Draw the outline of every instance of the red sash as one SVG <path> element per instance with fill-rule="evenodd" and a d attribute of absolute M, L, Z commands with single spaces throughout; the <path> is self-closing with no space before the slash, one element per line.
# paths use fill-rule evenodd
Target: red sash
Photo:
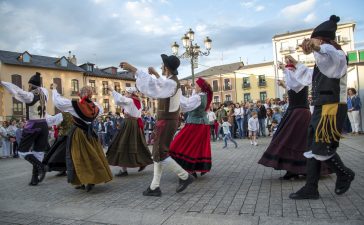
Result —
<path fill-rule="evenodd" d="M 136 107 L 138 110 L 141 109 L 141 103 L 139 99 L 135 97 L 132 97 L 133 102 Z M 138 125 L 142 131 L 143 129 L 143 123 L 141 118 L 140 117 L 137 119 Z"/>

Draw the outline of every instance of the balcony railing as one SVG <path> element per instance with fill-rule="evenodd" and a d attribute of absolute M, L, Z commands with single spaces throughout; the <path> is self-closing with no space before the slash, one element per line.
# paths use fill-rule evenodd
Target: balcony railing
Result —
<path fill-rule="evenodd" d="M 246 89 L 251 87 L 250 83 L 243 83 L 242 86 L 243 89 Z"/>
<path fill-rule="evenodd" d="M 225 85 L 224 87 L 224 91 L 232 90 L 232 87 L 228 85 Z"/>
<path fill-rule="evenodd" d="M 266 81 L 259 81 L 258 84 L 259 87 L 263 87 L 267 86 L 267 85 Z"/>

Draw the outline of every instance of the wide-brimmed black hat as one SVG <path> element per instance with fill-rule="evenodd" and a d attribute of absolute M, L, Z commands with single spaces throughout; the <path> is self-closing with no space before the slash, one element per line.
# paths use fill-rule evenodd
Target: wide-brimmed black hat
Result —
<path fill-rule="evenodd" d="M 172 55 L 168 56 L 164 54 L 162 54 L 161 57 L 164 64 L 170 71 L 172 74 L 177 75 L 178 75 L 178 70 L 177 70 L 180 65 L 180 61 L 177 56 Z"/>
<path fill-rule="evenodd" d="M 35 72 L 37 73 L 31 77 L 28 83 L 38 87 L 42 86 L 41 85 L 41 74 L 39 72 Z"/>
<path fill-rule="evenodd" d="M 311 36 L 311 38 L 321 37 L 326 38 L 327 38 L 330 40 L 335 40 L 337 27 L 337 23 L 340 21 L 340 17 L 336 16 L 337 15 L 332 15 L 329 20 L 322 23 L 315 28 Z"/>

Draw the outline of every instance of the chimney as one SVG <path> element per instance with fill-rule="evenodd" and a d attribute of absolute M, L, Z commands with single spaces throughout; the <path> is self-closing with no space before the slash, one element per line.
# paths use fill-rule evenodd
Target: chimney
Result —
<path fill-rule="evenodd" d="M 70 60 L 70 62 L 74 64 L 75 65 L 77 65 L 77 59 L 74 54 Z"/>

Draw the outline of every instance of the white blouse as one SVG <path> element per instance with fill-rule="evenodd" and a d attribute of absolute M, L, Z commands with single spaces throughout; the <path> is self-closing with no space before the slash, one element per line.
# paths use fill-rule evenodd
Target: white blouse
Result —
<path fill-rule="evenodd" d="M 234 114 L 235 116 L 239 116 L 243 117 L 244 113 L 244 109 L 240 107 L 241 108 L 234 108 Z"/>
<path fill-rule="evenodd" d="M 20 88 L 16 85 L 11 83 L 2 81 L 2 84 L 7 91 L 19 101 L 23 102 L 24 103 L 30 103 L 32 102 L 34 98 L 34 94 L 31 92 L 24 91 L 24 90 Z M 41 88 L 42 91 L 46 97 L 47 101 L 48 99 L 48 90 L 42 87 Z"/>
<path fill-rule="evenodd" d="M 139 69 L 136 73 L 136 86 L 138 90 L 144 94 L 149 97 L 158 99 L 159 98 L 167 98 L 172 96 L 176 93 L 177 83 L 173 80 L 166 78 L 161 77 L 157 78 L 146 73 L 140 70 Z"/>
<path fill-rule="evenodd" d="M 194 94 L 190 97 L 184 97 L 182 94 L 180 100 L 181 111 L 183 112 L 187 112 L 191 111 L 195 109 L 201 105 L 201 95 L 207 95 L 204 93 L 197 93 L 199 94 Z"/>
<path fill-rule="evenodd" d="M 320 45 L 320 51 L 314 52 L 315 62 L 321 72 L 329 78 L 333 78 L 340 79 L 346 74 L 347 70 L 347 65 L 345 53 L 342 51 L 337 49 L 331 45 L 327 44 Z M 286 82 L 287 89 L 291 89 L 298 93 L 304 86 L 308 86 L 312 83 L 313 69 L 309 68 L 302 64 L 298 63 L 295 71 L 291 71 L 286 69 L 284 71 Z"/>
<path fill-rule="evenodd" d="M 47 113 L 46 117 L 46 121 L 49 127 L 51 127 L 55 125 L 59 125 L 63 120 L 63 116 L 62 113 L 59 113 L 53 116 L 51 115 L 49 115 Z"/>
<path fill-rule="evenodd" d="M 126 97 L 115 91 L 113 91 L 112 94 L 115 101 L 115 104 L 120 106 L 124 109 L 124 113 L 128 114 L 133 117 L 140 118 L 141 116 L 142 109 L 137 109 L 133 101 L 133 99 Z"/>
<path fill-rule="evenodd" d="M 76 117 L 89 124 L 91 122 L 87 122 L 81 119 L 77 114 L 74 109 L 72 105 L 72 101 L 68 99 L 61 96 L 57 91 L 58 90 L 53 89 L 52 94 L 53 104 L 54 102 L 55 107 L 64 112 L 69 112 L 71 115 Z M 96 102 L 93 103 L 99 108 L 99 112 L 98 116 L 102 114 L 103 112 L 103 108 Z"/>

